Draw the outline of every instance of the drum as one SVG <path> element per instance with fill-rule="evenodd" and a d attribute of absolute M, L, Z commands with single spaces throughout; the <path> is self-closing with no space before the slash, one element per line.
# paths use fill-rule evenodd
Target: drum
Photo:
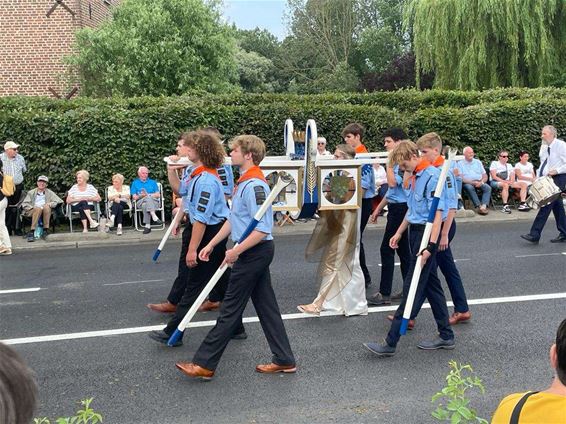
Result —
<path fill-rule="evenodd" d="M 550 176 L 541 177 L 534 181 L 530 188 L 530 197 L 539 207 L 543 207 L 551 203 L 560 197 L 561 191 Z"/>

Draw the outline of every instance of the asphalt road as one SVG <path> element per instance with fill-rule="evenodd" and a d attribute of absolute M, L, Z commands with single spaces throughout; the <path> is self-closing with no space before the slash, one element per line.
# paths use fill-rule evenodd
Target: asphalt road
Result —
<path fill-rule="evenodd" d="M 350 318 L 331 316 L 297 319 L 296 304 L 310 302 L 317 292 L 314 276 L 316 264 L 304 262 L 303 253 L 309 236 L 279 236 L 276 241 L 276 257 L 271 269 L 273 282 L 299 368 L 297 375 L 256 375 L 254 365 L 270 360 L 270 353 L 258 322 L 247 322 L 248 340 L 230 342 L 213 381 L 206 383 L 187 379 L 173 367 L 177 360 L 189 360 L 211 326 L 190 329 L 181 348 L 162 347 L 148 338 L 143 327 L 161 325 L 167 318 L 148 311 L 144 304 L 164 299 L 176 272 L 179 242 L 169 244 L 156 265 L 151 260 L 154 244 L 92 248 L 23 251 L 0 261 L 0 340 L 10 340 L 37 373 L 40 388 L 41 404 L 37 416 L 71 415 L 79 399 L 94 397 L 93 407 L 103 414 L 106 423 L 422 423 L 433 422 L 431 396 L 442 388 L 450 359 L 471 364 L 486 386 L 486 395 L 471 394 L 472 404 L 484 418 L 489 418 L 501 398 L 510 392 L 547 387 L 552 376 L 547 353 L 559 322 L 566 316 L 566 245 L 547 243 L 555 230 L 549 221 L 544 243 L 533 247 L 517 237 L 528 229 L 528 223 L 461 224 L 453 248 L 469 299 L 492 299 L 490 303 L 472 302 L 473 322 L 456 326 L 457 348 L 453 351 L 424 352 L 415 348 L 417 342 L 434 334 L 435 327 L 430 310 L 425 308 L 417 318 L 417 328 L 401 340 L 395 358 L 379 359 L 364 349 L 361 342 L 377 340 L 387 334 L 386 308 L 374 308 L 368 316 Z M 364 235 L 370 270 L 376 283 L 380 273 L 378 248 L 383 231 L 373 229 Z M 35 342 L 27 338 L 128 328 L 123 335 L 101 335 L 94 337 Z M 516 302 L 515 296 L 548 294 L 547 299 Z M 197 314 L 197 321 L 213 321 L 215 313 Z M 2 290 L 40 288 L 29 292 L 6 293 Z M 255 311 L 250 303 L 244 316 L 255 317 Z M 400 287 L 399 276 L 394 287 Z"/>

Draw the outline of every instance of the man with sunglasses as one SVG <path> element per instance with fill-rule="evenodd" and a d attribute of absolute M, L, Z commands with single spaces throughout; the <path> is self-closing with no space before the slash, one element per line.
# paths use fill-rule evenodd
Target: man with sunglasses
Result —
<path fill-rule="evenodd" d="M 516 182 L 514 168 L 508 163 L 509 155 L 508 151 L 502 150 L 498 154 L 499 160 L 497 161 L 493 161 L 490 166 L 490 175 L 491 179 L 490 184 L 493 190 L 500 190 L 503 204 L 501 212 L 511 214 L 511 210 L 508 204 L 510 189 L 512 188 L 520 190 L 520 199 L 522 204 L 526 201 L 527 191 L 527 187 Z"/>

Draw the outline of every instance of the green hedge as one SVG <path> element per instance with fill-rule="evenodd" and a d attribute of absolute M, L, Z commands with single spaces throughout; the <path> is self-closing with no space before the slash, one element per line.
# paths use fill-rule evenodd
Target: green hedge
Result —
<path fill-rule="evenodd" d="M 381 133 L 390 126 L 403 126 L 413 138 L 430 131 L 438 131 L 447 143 L 460 147 L 471 144 L 485 164 L 494 159 L 498 150 L 505 147 L 511 154 L 510 163 L 515 163 L 517 151 L 524 149 L 530 151 L 533 162 L 537 162 L 540 128 L 551 122 L 559 128 L 566 128 L 566 101 L 560 98 L 566 91 L 552 89 L 530 90 L 519 89 L 482 92 L 425 92 L 403 91 L 392 93 L 306 96 L 284 95 L 254 95 L 118 99 L 61 101 L 42 98 L 0 98 L 0 140 L 11 138 L 20 144 L 29 166 L 28 188 L 39 174 L 48 174 L 55 190 L 62 194 L 73 184 L 75 171 L 85 168 L 91 173 L 91 181 L 102 193 L 115 171 L 124 174 L 127 180 L 134 179 L 138 165 L 147 165 L 156 179 L 166 181 L 163 157 L 172 154 L 179 131 L 206 126 L 216 126 L 228 138 L 243 133 L 254 133 L 265 140 L 270 154 L 283 154 L 283 127 L 285 119 L 292 118 L 297 129 L 303 129 L 307 119 L 316 119 L 319 133 L 327 138 L 331 147 L 340 142 L 340 131 L 347 123 L 355 121 L 363 123 L 367 129 L 366 143 L 371 150 L 381 150 Z M 402 99 L 406 108 L 381 106 L 377 98 Z M 448 104 L 440 107 L 429 107 L 443 102 Z M 425 106 L 415 108 L 419 101 Z"/>

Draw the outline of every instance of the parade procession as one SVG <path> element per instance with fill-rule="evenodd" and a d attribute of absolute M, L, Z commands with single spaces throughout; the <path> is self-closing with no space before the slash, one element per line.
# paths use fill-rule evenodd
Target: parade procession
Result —
<path fill-rule="evenodd" d="M 0 424 L 330 424 L 435 424 L 566 424 L 566 0 L 0 0 Z"/>

